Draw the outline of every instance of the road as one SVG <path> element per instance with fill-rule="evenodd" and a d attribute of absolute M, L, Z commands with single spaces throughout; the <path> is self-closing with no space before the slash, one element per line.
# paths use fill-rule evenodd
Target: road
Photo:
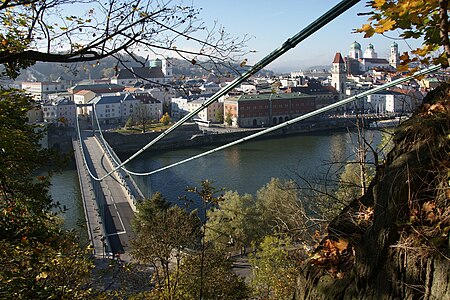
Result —
<path fill-rule="evenodd" d="M 134 237 L 131 226 L 131 221 L 134 215 L 134 212 L 130 204 L 131 200 L 125 180 L 115 172 L 100 181 L 92 180 L 93 188 L 96 199 L 99 212 L 102 217 L 104 231 L 112 254 L 121 254 L 125 259 L 128 255 L 129 245 L 129 241 Z M 90 131 L 82 131 L 82 141 L 85 148 L 86 161 L 93 175 L 98 178 L 102 177 L 114 168 L 110 159 L 103 149 L 98 141 Z"/>

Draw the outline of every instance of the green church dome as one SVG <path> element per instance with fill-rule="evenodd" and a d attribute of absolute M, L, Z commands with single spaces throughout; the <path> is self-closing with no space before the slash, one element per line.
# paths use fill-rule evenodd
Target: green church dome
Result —
<path fill-rule="evenodd" d="M 356 50 L 361 50 L 361 45 L 356 41 L 355 41 L 351 44 L 350 48 Z"/>

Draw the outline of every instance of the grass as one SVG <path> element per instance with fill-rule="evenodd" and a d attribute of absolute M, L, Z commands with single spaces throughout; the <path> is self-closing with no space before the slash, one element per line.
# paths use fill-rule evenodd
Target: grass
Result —
<path fill-rule="evenodd" d="M 136 125 L 136 126 L 120 128 L 121 129 L 114 130 L 114 132 L 129 134 L 138 134 L 142 133 L 142 126 L 140 125 Z M 172 124 L 164 125 L 161 123 L 153 123 L 151 124 L 147 124 L 146 127 L 146 132 L 155 131 L 163 131 L 170 127 L 171 125 Z"/>

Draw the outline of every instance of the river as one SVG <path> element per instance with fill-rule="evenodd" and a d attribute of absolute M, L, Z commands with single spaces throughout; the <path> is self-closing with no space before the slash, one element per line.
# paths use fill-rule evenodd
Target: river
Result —
<path fill-rule="evenodd" d="M 201 181 L 207 179 L 213 182 L 213 187 L 253 194 L 273 177 L 296 179 L 298 174 L 306 178 L 315 178 L 324 176 L 331 162 L 346 162 L 353 156 L 353 149 L 356 142 L 356 133 L 338 132 L 330 132 L 310 133 L 279 138 L 251 141 L 243 143 L 153 175 L 134 177 L 136 182 L 147 198 L 157 191 L 161 192 L 170 202 L 176 202 L 179 196 L 186 195 L 186 187 L 200 186 Z M 127 165 L 130 170 L 137 172 L 147 172 L 182 160 L 210 149 L 206 148 L 198 148 L 156 152 L 146 152 Z M 375 143 L 379 143 L 379 134 L 374 130 L 366 133 L 369 139 L 373 139 Z"/>
<path fill-rule="evenodd" d="M 150 197 L 153 193 L 160 191 L 169 202 L 178 203 L 178 196 L 189 195 L 186 191 L 187 187 L 200 187 L 201 181 L 207 179 L 213 182 L 213 187 L 236 191 L 242 194 L 247 193 L 254 194 L 273 177 L 298 179 L 298 175 L 308 179 L 323 177 L 329 168 L 330 162 L 344 162 L 350 160 L 353 156 L 356 140 L 356 134 L 342 131 L 301 134 L 271 139 L 249 141 L 167 170 L 148 176 L 140 176 L 134 177 L 136 182 L 146 197 Z M 78 184 L 77 174 L 75 170 L 67 170 L 52 177 L 51 195 L 69 209 L 63 216 L 66 221 L 66 228 L 74 228 L 79 224 L 84 222 Z M 211 147 L 171 150 L 166 150 L 158 152 L 150 151 L 145 152 L 130 162 L 126 167 L 134 172 L 147 172 L 179 161 L 211 149 Z M 376 131 L 366 131 L 367 140 L 372 140 L 375 146 L 380 143 L 380 134 Z"/>

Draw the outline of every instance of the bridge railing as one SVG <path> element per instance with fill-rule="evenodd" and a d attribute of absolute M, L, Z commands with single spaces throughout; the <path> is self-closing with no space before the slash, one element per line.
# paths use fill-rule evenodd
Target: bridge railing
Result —
<path fill-rule="evenodd" d="M 101 209 L 97 201 L 98 195 L 96 185 L 99 183 L 96 181 L 92 181 L 89 175 L 88 175 L 83 171 L 87 169 L 86 162 L 81 157 L 80 141 L 74 139 L 72 142 L 73 148 L 75 152 L 75 159 L 79 181 L 83 206 L 86 222 L 86 227 L 88 236 L 90 243 L 93 248 L 93 255 L 97 257 L 104 257 L 110 248 L 106 235 L 106 231 L 104 227 L 104 223 L 101 219 Z"/>
<path fill-rule="evenodd" d="M 121 183 L 125 190 L 130 205 L 135 212 L 136 210 L 136 205 L 145 198 L 143 194 L 132 177 L 123 170 L 119 168 L 116 173 L 118 176 Z M 94 136 L 103 149 L 105 154 L 106 154 L 114 167 L 117 167 L 117 165 L 121 164 L 121 161 L 111 146 L 103 139 L 98 138 L 98 136 Z"/>

